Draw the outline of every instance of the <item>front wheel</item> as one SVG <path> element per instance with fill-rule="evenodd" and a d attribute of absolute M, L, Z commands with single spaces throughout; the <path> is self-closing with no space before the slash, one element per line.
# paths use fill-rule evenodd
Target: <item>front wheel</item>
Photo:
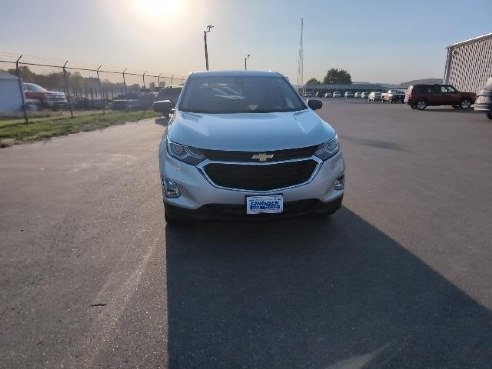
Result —
<path fill-rule="evenodd" d="M 460 108 L 463 109 L 468 109 L 470 108 L 472 104 L 470 100 L 468 99 L 463 99 L 460 104 Z"/>
<path fill-rule="evenodd" d="M 425 109 L 427 106 L 427 102 L 423 99 L 419 100 L 418 100 L 415 105 L 418 110 L 425 110 Z"/>

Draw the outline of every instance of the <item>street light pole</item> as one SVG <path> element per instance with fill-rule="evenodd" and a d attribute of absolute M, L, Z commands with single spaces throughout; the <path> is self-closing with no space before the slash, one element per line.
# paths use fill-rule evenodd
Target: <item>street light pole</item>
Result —
<path fill-rule="evenodd" d="M 244 59 L 244 69 L 247 70 L 247 59 L 249 59 L 250 55 L 249 53 Z"/>
<path fill-rule="evenodd" d="M 204 30 L 204 41 L 205 55 L 206 69 L 208 72 L 209 68 L 208 54 L 207 41 L 207 35 L 214 26 L 212 25 L 208 25 L 206 30 Z"/>

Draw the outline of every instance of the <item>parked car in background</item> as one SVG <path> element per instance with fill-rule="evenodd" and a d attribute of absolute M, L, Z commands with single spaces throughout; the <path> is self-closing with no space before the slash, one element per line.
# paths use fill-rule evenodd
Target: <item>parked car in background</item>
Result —
<path fill-rule="evenodd" d="M 404 102 L 411 106 L 412 109 L 424 110 L 428 106 L 436 106 L 449 105 L 456 109 L 469 109 L 476 100 L 476 94 L 471 92 L 461 92 L 451 85 L 442 85 L 436 84 L 432 85 L 424 84 L 416 84 L 418 85 L 409 86 L 405 94 Z"/>
<path fill-rule="evenodd" d="M 344 191 L 344 174 L 345 166 L 336 131 L 313 111 L 322 107 L 321 100 L 313 99 L 303 100 L 285 77 L 274 72 L 232 71 L 190 73 L 175 109 L 173 120 L 164 134 L 159 147 L 159 166 L 166 222 L 170 224 L 183 222 L 192 218 L 202 220 L 217 218 L 232 218 L 263 219 L 310 214 L 322 217 L 330 215 L 341 207 Z M 227 86 L 239 93 L 235 95 L 222 95 L 215 92 L 223 86 Z M 161 113 L 170 114 L 171 106 L 169 101 L 160 105 Z"/>
<path fill-rule="evenodd" d="M 333 96 L 332 92 L 326 92 L 324 96 L 326 98 L 331 98 Z"/>
<path fill-rule="evenodd" d="M 372 102 L 381 101 L 381 92 L 377 92 L 373 91 L 368 96 L 368 101 L 374 101 Z"/>
<path fill-rule="evenodd" d="M 342 97 L 341 92 L 337 91 L 334 91 L 332 97 L 335 98 L 340 98 Z"/>
<path fill-rule="evenodd" d="M 95 99 L 83 98 L 72 99 L 72 105 L 74 109 L 79 110 L 103 109 L 107 107 L 105 106 L 107 105 L 105 100 L 99 98 Z"/>
<path fill-rule="evenodd" d="M 147 90 L 143 90 L 138 92 L 125 94 L 119 96 L 111 102 L 110 106 L 112 110 L 145 110 L 150 109 L 153 105 L 155 97 L 154 93 Z"/>
<path fill-rule="evenodd" d="M 474 105 L 474 110 L 477 111 L 485 112 L 486 115 L 488 119 L 492 119 L 492 85 L 490 85 L 490 88 L 486 88 L 482 90 L 478 93 L 477 98 Z"/>
<path fill-rule="evenodd" d="M 170 87 L 163 88 L 159 91 L 157 95 L 153 104 L 153 109 L 159 112 L 159 105 L 161 105 L 163 101 L 171 101 L 171 107 L 173 110 L 178 100 L 184 86 L 168 86 Z M 219 94 L 226 95 L 230 92 L 222 90 L 221 90 Z M 167 118 L 169 115 L 164 114 Z"/>
<path fill-rule="evenodd" d="M 361 92 L 355 92 L 354 97 L 355 98 L 360 98 L 361 96 Z"/>
<path fill-rule="evenodd" d="M 360 96 L 361 99 L 367 99 L 369 95 L 369 93 L 367 92 L 362 92 Z"/>
<path fill-rule="evenodd" d="M 381 100 L 383 103 L 388 102 L 392 103 L 396 103 L 401 102 L 399 103 L 404 103 L 405 93 L 404 91 L 393 89 L 388 90 L 388 91 L 381 94 Z"/>
<path fill-rule="evenodd" d="M 354 97 L 354 93 L 350 91 L 346 91 L 344 94 L 344 97 L 347 98 L 352 98 Z"/>
<path fill-rule="evenodd" d="M 60 108 L 69 105 L 64 92 L 54 91 L 50 91 L 39 85 L 32 83 L 23 83 L 25 97 L 29 100 L 38 100 L 40 107 Z"/>

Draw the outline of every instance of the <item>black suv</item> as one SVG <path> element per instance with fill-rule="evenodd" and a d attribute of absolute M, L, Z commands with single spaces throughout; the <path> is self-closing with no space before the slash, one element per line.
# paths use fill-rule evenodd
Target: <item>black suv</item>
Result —
<path fill-rule="evenodd" d="M 160 102 L 165 101 L 167 100 L 171 102 L 171 107 L 174 108 L 177 102 L 181 92 L 183 88 L 182 86 L 168 86 L 170 87 L 163 88 L 159 91 L 155 99 L 153 106 L 154 110 L 159 111 L 161 110 L 156 106 L 158 106 Z M 169 116 L 169 114 L 165 114 L 165 115 Z"/>
<path fill-rule="evenodd" d="M 414 109 L 424 110 L 428 106 L 450 105 L 456 109 L 469 109 L 475 101 L 476 97 L 475 93 L 467 92 L 461 92 L 451 85 L 442 85 L 436 84 L 432 85 L 424 84 L 416 84 L 418 85 L 409 86 L 405 94 L 405 98 L 404 102 L 410 105 Z"/>

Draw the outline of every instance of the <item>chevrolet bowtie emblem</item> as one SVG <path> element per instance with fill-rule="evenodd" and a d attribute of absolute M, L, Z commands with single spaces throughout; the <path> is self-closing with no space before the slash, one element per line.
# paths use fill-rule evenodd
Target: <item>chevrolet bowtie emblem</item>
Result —
<path fill-rule="evenodd" d="M 258 153 L 260 154 L 254 154 L 252 157 L 252 159 L 256 159 L 260 161 L 261 162 L 267 161 L 269 159 L 273 159 L 274 155 L 275 154 Z"/>

